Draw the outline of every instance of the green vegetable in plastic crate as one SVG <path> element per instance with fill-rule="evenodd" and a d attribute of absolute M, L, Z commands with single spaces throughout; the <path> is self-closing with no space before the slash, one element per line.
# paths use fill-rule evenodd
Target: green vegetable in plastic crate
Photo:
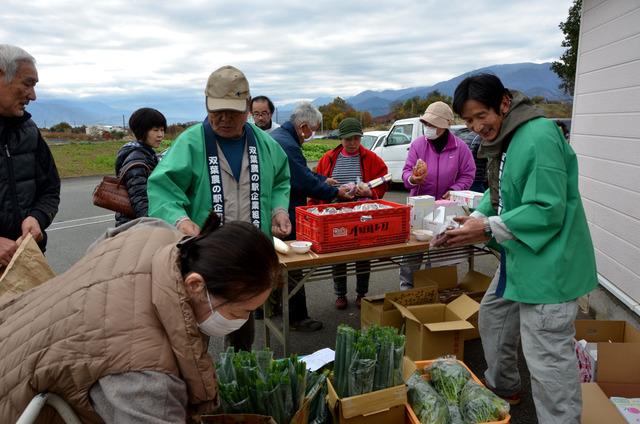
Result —
<path fill-rule="evenodd" d="M 510 409 L 509 404 L 486 388 L 478 384 L 474 380 L 469 380 L 463 388 L 460 395 L 460 410 L 465 421 L 471 423 L 479 423 L 503 420 L 508 414 Z"/>
<path fill-rule="evenodd" d="M 453 357 L 443 357 L 434 361 L 427 371 L 430 375 L 432 384 L 435 388 L 448 402 L 457 404 L 460 392 L 471 376 L 468 370 Z"/>
<path fill-rule="evenodd" d="M 434 388 L 424 379 L 419 371 L 415 371 L 406 382 L 408 389 L 408 401 L 421 424 L 448 424 L 449 420 L 449 411 L 446 403 L 440 394 L 436 392 Z"/>

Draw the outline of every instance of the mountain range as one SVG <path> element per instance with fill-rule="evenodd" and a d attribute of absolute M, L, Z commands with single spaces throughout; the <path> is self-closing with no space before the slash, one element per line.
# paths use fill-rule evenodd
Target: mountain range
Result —
<path fill-rule="evenodd" d="M 169 123 L 197 121 L 204 118 L 204 100 L 200 97 L 184 93 L 131 96 L 126 97 L 78 99 L 42 98 L 28 105 L 28 110 L 39 127 L 47 127 L 63 121 L 75 126 L 96 124 L 113 125 L 121 125 L 126 121 L 133 110 L 143 106 L 153 107 L 163 112 Z M 541 96 L 551 100 L 571 101 L 571 98 L 558 88 L 561 82 L 559 78 L 550 68 L 550 63 L 518 63 L 490 66 L 470 71 L 446 81 L 439 82 L 433 85 L 381 91 L 367 90 L 344 99 L 357 110 L 370 112 L 374 117 L 389 113 L 394 102 L 403 101 L 415 96 L 422 97 L 435 90 L 452 97 L 455 88 L 462 79 L 469 75 L 484 72 L 492 73 L 500 77 L 506 87 L 519 90 L 529 96 Z M 279 122 L 286 121 L 294 107 L 295 103 L 277 105 L 277 117 Z M 335 97 L 321 96 L 313 100 L 314 105 L 319 106 L 330 103 Z"/>

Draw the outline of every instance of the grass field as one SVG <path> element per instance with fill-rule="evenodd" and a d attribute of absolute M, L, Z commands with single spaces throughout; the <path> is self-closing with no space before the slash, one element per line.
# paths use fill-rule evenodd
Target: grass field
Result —
<path fill-rule="evenodd" d="M 126 141 L 107 141 L 89 142 L 75 141 L 67 143 L 50 143 L 49 145 L 55 160 L 61 178 L 114 174 L 115 160 L 117 152 Z M 303 144 L 303 153 L 308 161 L 316 161 L 326 152 L 338 144 L 340 140 L 322 139 Z M 170 146 L 172 140 L 164 140 L 158 151 L 162 151 Z"/>

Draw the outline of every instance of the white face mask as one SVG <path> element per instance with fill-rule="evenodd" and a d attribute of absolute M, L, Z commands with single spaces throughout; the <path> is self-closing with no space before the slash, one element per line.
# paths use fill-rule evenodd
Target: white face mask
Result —
<path fill-rule="evenodd" d="M 425 138 L 430 139 L 435 139 L 437 136 L 437 128 L 424 125 L 424 134 Z"/>
<path fill-rule="evenodd" d="M 311 141 L 315 135 L 315 131 L 312 131 L 310 136 L 304 140 L 306 142 Z"/>
<path fill-rule="evenodd" d="M 315 134 L 315 131 L 312 131 L 309 137 L 303 139 L 303 143 L 304 143 L 308 142 L 312 140 Z"/>
<path fill-rule="evenodd" d="M 222 337 L 232 332 L 237 330 L 245 324 L 248 319 L 235 319 L 231 320 L 226 318 L 216 310 L 213 309 L 210 298 L 209 291 L 205 288 L 208 300 L 212 313 L 206 320 L 198 324 L 200 331 L 205 334 L 212 337 Z"/>

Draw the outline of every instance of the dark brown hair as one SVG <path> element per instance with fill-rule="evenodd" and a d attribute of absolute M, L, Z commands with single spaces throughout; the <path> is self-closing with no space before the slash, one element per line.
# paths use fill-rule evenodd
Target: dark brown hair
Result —
<path fill-rule="evenodd" d="M 237 302 L 247 300 L 256 296 L 268 289 L 280 286 L 281 280 L 279 261 L 271 240 L 261 231 L 253 225 L 245 222 L 237 221 L 227 222 L 221 227 L 220 218 L 212 211 L 203 226 L 200 235 L 183 239 L 178 245 L 181 253 L 181 269 L 183 277 L 192 272 L 199 273 L 203 278 L 209 291 L 231 302 Z"/>
<path fill-rule="evenodd" d="M 469 100 L 474 100 L 484 104 L 488 109 L 493 109 L 495 113 L 500 114 L 500 106 L 505 94 L 511 97 L 511 93 L 504 86 L 500 79 L 495 75 L 486 73 L 482 73 L 467 77 L 459 83 L 454 92 L 453 107 L 454 112 L 461 116 L 464 103 Z"/>
<path fill-rule="evenodd" d="M 151 108 L 141 108 L 132 113 L 129 122 L 129 127 L 134 134 L 137 140 L 141 142 L 146 142 L 147 133 L 154 127 L 158 127 L 163 128 L 166 132 L 167 126 L 166 119 L 162 113 L 155 109 Z"/>

